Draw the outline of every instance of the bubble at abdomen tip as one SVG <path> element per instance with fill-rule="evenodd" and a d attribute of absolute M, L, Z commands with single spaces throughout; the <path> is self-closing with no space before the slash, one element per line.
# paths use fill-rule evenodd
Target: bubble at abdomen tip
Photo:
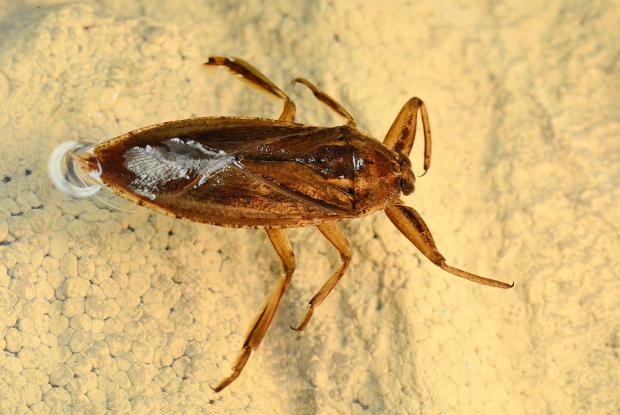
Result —
<path fill-rule="evenodd" d="M 92 148 L 92 144 L 87 144 L 74 141 L 69 141 L 61 144 L 54 149 L 50 155 L 48 161 L 48 174 L 54 186 L 59 190 L 76 198 L 83 198 L 93 196 L 101 189 L 101 185 L 97 184 L 88 184 L 87 181 L 94 183 L 98 181 L 101 170 L 89 173 L 86 177 L 74 156 L 79 156 L 87 152 Z"/>

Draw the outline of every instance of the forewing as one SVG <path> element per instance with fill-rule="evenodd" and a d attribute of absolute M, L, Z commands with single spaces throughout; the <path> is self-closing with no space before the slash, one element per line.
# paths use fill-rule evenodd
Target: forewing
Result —
<path fill-rule="evenodd" d="M 337 129 L 329 129 L 257 119 L 212 118 L 166 123 L 134 131 L 98 146 L 95 153 L 103 168 L 102 178 L 115 192 L 139 203 L 178 217 L 225 226 L 276 227 L 316 223 L 355 216 L 351 193 L 351 154 Z"/>
<path fill-rule="evenodd" d="M 190 189 L 181 196 L 170 194 L 161 196 L 151 202 L 167 211 L 175 211 L 176 215 L 200 222 L 212 223 L 225 226 L 249 226 L 260 227 L 292 224 L 319 223 L 330 217 L 342 217 L 344 213 L 337 208 L 321 202 L 312 200 L 283 186 L 242 168 L 228 168 L 216 174 L 199 187 Z"/>
<path fill-rule="evenodd" d="M 270 137 L 240 151 L 235 152 L 245 169 L 283 187 L 289 191 L 302 195 L 309 201 L 318 201 L 322 204 L 342 213 L 350 214 L 354 212 L 354 186 L 353 153 L 350 144 L 339 128 L 325 128 L 314 131 L 301 131 L 296 134 L 277 137 Z"/>

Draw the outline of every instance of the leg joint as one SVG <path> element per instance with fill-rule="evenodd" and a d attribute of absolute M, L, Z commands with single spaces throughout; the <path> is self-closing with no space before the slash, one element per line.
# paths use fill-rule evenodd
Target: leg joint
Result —
<path fill-rule="evenodd" d="M 289 277 L 294 273 L 296 266 L 295 256 L 294 255 L 292 251 L 289 256 L 282 262 L 284 270 L 285 273 L 287 277 Z"/>

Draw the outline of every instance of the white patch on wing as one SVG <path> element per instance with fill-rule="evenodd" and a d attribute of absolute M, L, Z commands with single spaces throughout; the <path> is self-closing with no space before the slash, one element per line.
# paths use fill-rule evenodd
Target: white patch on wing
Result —
<path fill-rule="evenodd" d="M 194 187 L 202 186 L 209 177 L 233 164 L 241 166 L 233 156 L 221 151 L 210 149 L 192 140 L 184 141 L 175 137 L 164 142 L 162 146 L 133 147 L 125 152 L 124 156 L 125 160 L 124 166 L 137 177 L 131 182 L 132 190 L 136 193 L 154 200 L 164 185 L 172 181 L 183 179 L 193 179 L 199 176 L 199 180 Z"/>

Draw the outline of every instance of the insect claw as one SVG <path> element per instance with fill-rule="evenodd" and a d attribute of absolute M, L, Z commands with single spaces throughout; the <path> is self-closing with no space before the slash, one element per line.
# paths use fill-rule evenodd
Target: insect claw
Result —
<path fill-rule="evenodd" d="M 225 65 L 229 60 L 228 58 L 220 57 L 209 57 L 206 63 L 205 61 L 204 64 L 206 66 Z"/>
<path fill-rule="evenodd" d="M 291 325 L 291 329 L 296 330 L 294 331 L 300 332 L 304 330 L 308 324 L 313 314 L 314 308 L 315 307 L 311 304 L 303 320 L 296 328 L 292 326 Z"/>
<path fill-rule="evenodd" d="M 307 315 L 302 322 L 296 327 L 295 327 L 291 325 L 290 328 L 295 331 L 299 333 L 303 331 L 306 327 L 308 323 L 310 318 Z"/>
<path fill-rule="evenodd" d="M 430 167 L 430 159 L 425 157 L 424 161 L 423 170 L 424 170 L 422 174 L 416 177 L 421 177 L 427 174 L 428 171 Z"/>
<path fill-rule="evenodd" d="M 232 381 L 233 380 L 230 380 L 226 382 L 223 381 L 218 384 L 214 386 L 210 384 L 208 385 L 214 392 L 218 393 L 220 392 L 228 386 Z"/>

